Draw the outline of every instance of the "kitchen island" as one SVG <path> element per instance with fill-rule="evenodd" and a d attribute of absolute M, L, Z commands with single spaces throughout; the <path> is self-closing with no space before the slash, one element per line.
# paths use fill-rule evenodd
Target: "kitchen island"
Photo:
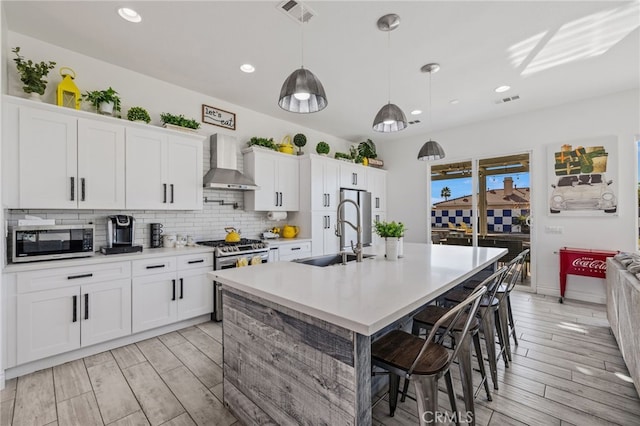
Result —
<path fill-rule="evenodd" d="M 416 244 L 405 243 L 405 258 L 387 262 L 382 251 L 360 263 L 320 267 L 288 262 L 277 262 L 250 268 L 240 268 L 210 272 L 213 279 L 223 284 L 224 401 L 239 419 L 247 424 L 371 424 L 371 399 L 372 391 L 370 349 L 371 341 L 391 328 L 404 326 L 415 311 L 481 270 L 492 265 L 506 253 L 506 249 Z"/>

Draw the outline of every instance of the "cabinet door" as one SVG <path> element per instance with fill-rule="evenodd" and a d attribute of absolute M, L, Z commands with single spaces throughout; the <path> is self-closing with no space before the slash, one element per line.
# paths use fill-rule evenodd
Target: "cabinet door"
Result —
<path fill-rule="evenodd" d="M 335 235 L 336 213 L 328 211 L 318 211 L 312 213 L 312 256 L 315 256 L 338 253 L 340 250 L 340 239 Z"/>
<path fill-rule="evenodd" d="M 125 209 L 125 131 L 123 126 L 83 119 L 78 119 L 78 207 L 88 209 Z"/>
<path fill-rule="evenodd" d="M 343 164 L 340 164 L 340 185 L 342 188 L 361 189 L 367 189 L 367 183 L 366 168 L 362 166 L 354 164 L 343 162 Z"/>
<path fill-rule="evenodd" d="M 335 210 L 339 202 L 340 184 L 339 185 L 340 173 L 340 167 L 337 161 L 327 160 L 324 165 L 324 190 L 327 195 L 327 210 Z"/>
<path fill-rule="evenodd" d="M 178 287 L 178 320 L 182 320 L 213 312 L 213 281 L 208 278 L 207 273 L 212 271 L 209 267 L 179 272 Z"/>
<path fill-rule="evenodd" d="M 279 159 L 277 163 L 277 191 L 279 191 L 280 202 L 279 203 L 279 210 L 290 211 L 299 211 L 299 168 L 297 159 L 284 157 Z"/>
<path fill-rule="evenodd" d="M 379 170 L 369 169 L 367 179 L 369 191 L 372 193 L 372 211 L 386 211 L 386 172 Z"/>
<path fill-rule="evenodd" d="M 166 273 L 132 278 L 132 332 L 137 332 L 161 326 L 167 324 L 175 322 L 177 318 L 177 281 L 175 273 Z"/>
<path fill-rule="evenodd" d="M 122 279 L 83 286 L 81 290 L 80 310 L 81 324 L 81 346 L 85 347 L 93 344 L 113 339 L 131 334 L 131 279 Z"/>
<path fill-rule="evenodd" d="M 386 212 L 382 211 L 372 211 L 372 223 L 375 224 L 375 222 L 381 222 L 386 220 Z M 372 225 L 372 245 L 377 245 L 384 244 L 385 242 L 384 238 L 380 237 L 375 232 L 375 225 Z"/>
<path fill-rule="evenodd" d="M 170 136 L 167 145 L 167 151 L 168 183 L 169 183 L 167 208 L 175 210 L 195 210 L 203 208 L 202 201 L 203 187 L 202 180 L 203 176 L 202 171 L 202 149 L 203 151 L 202 141 L 196 141 L 189 139 Z"/>
<path fill-rule="evenodd" d="M 167 208 L 169 187 L 168 176 L 166 176 L 165 155 L 167 137 L 161 133 L 127 128 L 126 133 L 126 209 L 135 209 L 163 210 Z"/>
<path fill-rule="evenodd" d="M 337 215 L 335 211 L 333 212 L 327 212 L 325 216 L 326 216 L 326 226 L 323 232 L 323 246 L 324 254 L 329 254 L 338 253 L 340 250 L 340 241 L 339 237 L 335 235 L 335 229 L 337 222 Z"/>
<path fill-rule="evenodd" d="M 339 195 L 339 165 L 337 161 L 323 158 L 311 158 L 311 208 L 313 211 L 324 210 L 335 210 L 337 206 L 337 202 Z"/>
<path fill-rule="evenodd" d="M 61 114 L 25 107 L 19 107 L 19 184 L 19 202 L 20 208 L 35 208 L 62 209 L 77 208 L 78 183 L 77 176 L 77 118 Z"/>
<path fill-rule="evenodd" d="M 66 288 L 22 294 L 17 295 L 17 363 L 20 364 L 80 348 L 80 290 L 78 286 Z"/>
<path fill-rule="evenodd" d="M 245 169 L 248 174 L 260 188 L 254 191 L 249 191 L 245 192 L 245 202 L 250 207 L 257 211 L 262 211 L 283 210 L 279 205 L 280 198 L 276 187 L 277 159 L 275 155 L 267 153 L 252 152 L 245 156 L 246 163 L 249 167 Z"/>

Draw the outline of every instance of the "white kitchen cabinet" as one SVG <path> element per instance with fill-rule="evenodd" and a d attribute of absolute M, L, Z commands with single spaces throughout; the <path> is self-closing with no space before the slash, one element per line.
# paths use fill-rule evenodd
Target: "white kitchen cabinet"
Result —
<path fill-rule="evenodd" d="M 372 211 L 372 223 L 375 224 L 375 222 L 381 222 L 386 220 L 386 212 L 382 211 Z M 385 242 L 384 238 L 378 236 L 375 232 L 375 225 L 372 225 L 372 245 L 377 245 L 384 244 Z"/>
<path fill-rule="evenodd" d="M 340 250 L 340 241 L 339 237 L 335 235 L 335 229 L 337 216 L 335 211 L 315 211 L 311 213 L 312 218 L 311 222 L 313 239 L 312 244 L 312 256 L 315 256 L 338 253 Z"/>
<path fill-rule="evenodd" d="M 81 267 L 48 269 L 18 274 L 17 314 L 16 329 L 17 363 L 21 364 L 131 334 L 131 283 L 129 278 L 130 270 L 129 261 L 111 264 Z"/>
<path fill-rule="evenodd" d="M 324 157 L 314 156 L 310 156 L 306 164 L 309 168 L 310 178 L 310 190 L 309 194 L 311 207 L 311 211 L 335 211 L 339 202 L 339 185 L 340 167 L 338 161 Z"/>
<path fill-rule="evenodd" d="M 295 242 L 279 244 L 278 250 L 279 252 L 279 261 L 291 261 L 303 258 L 310 257 L 312 252 L 312 243 L 309 241 L 304 241 L 302 242 Z"/>
<path fill-rule="evenodd" d="M 257 211 L 299 211 L 299 163 L 297 157 L 276 152 L 270 152 L 264 149 L 251 149 L 244 152 L 244 171 L 260 188 L 254 191 L 244 191 L 245 209 Z"/>
<path fill-rule="evenodd" d="M 202 253 L 202 254 L 141 260 L 132 262 L 132 325 L 133 333 L 154 328 L 182 320 L 213 312 L 213 283 L 208 277 L 207 273 L 213 269 L 213 253 Z"/>
<path fill-rule="evenodd" d="M 79 118 L 62 113 L 25 106 L 9 105 L 9 109 L 18 108 L 18 128 L 17 137 L 18 151 L 19 195 L 17 207 L 21 208 L 98 209 L 121 209 L 125 207 L 124 189 L 124 126 L 115 124 Z M 4 125 L 11 125 L 11 119 L 7 118 Z"/>
<path fill-rule="evenodd" d="M 128 128 L 126 134 L 126 205 L 128 209 L 179 210 L 193 210 L 202 209 L 202 141 L 200 137 L 196 138 L 169 134 L 165 131 Z"/>
<path fill-rule="evenodd" d="M 359 165 L 342 161 L 339 166 L 340 168 L 340 187 L 345 188 L 367 190 L 367 168 L 361 165 Z"/>
<path fill-rule="evenodd" d="M 384 170 L 372 168 L 371 167 L 367 169 L 367 175 L 368 191 L 371 192 L 372 206 L 372 212 L 386 211 L 386 176 L 387 172 Z"/>

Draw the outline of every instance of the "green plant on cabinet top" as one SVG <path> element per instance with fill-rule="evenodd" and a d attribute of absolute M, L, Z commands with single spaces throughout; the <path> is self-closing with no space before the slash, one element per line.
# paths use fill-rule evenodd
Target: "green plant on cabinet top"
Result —
<path fill-rule="evenodd" d="M 161 121 L 165 124 L 169 124 L 196 130 L 200 128 L 200 123 L 193 119 L 189 119 L 185 118 L 182 114 L 178 115 L 174 115 L 169 113 L 161 113 L 160 118 L 161 116 Z"/>
<path fill-rule="evenodd" d="M 16 64 L 16 67 L 22 83 L 24 84 L 23 89 L 25 93 L 36 93 L 40 95 L 44 94 L 46 87 L 48 81 L 43 78 L 48 75 L 49 71 L 55 67 L 56 62 L 50 61 L 47 63 L 43 61 L 39 63 L 35 63 L 31 60 L 25 60 L 25 58 L 19 54 L 20 50 L 20 47 L 16 47 L 11 50 L 17 57 L 13 59 Z"/>
<path fill-rule="evenodd" d="M 325 155 L 329 153 L 330 152 L 330 148 L 329 144 L 323 141 L 320 141 L 316 146 L 316 152 L 319 154 L 323 154 Z"/>
<path fill-rule="evenodd" d="M 360 142 L 357 149 L 360 156 L 364 158 L 371 158 L 375 159 L 377 156 L 376 149 L 375 145 L 371 139 L 367 139 L 366 141 Z"/>
<path fill-rule="evenodd" d="M 249 146 L 258 146 L 270 149 L 276 151 L 278 151 L 278 146 L 277 146 L 272 138 L 252 137 L 248 143 L 246 144 Z"/>
<path fill-rule="evenodd" d="M 127 114 L 127 119 L 130 121 L 142 121 L 148 124 L 151 120 L 151 119 L 148 113 L 145 108 L 139 107 L 134 107 L 130 108 Z"/>
<path fill-rule="evenodd" d="M 102 103 L 113 103 L 114 107 L 112 108 L 119 113 L 121 110 L 121 102 L 117 92 L 111 87 L 107 88 L 109 89 L 103 90 L 89 91 L 85 92 L 82 96 L 83 100 L 90 103 L 98 110 Z"/>

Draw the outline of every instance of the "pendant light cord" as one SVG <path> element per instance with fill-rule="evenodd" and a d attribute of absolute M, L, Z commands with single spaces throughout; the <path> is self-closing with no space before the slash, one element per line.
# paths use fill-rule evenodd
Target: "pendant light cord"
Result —
<path fill-rule="evenodd" d="M 301 7 L 301 20 L 300 24 L 301 42 L 301 68 L 304 68 L 304 27 L 303 29 L 304 21 L 304 7 L 303 3 L 300 3 Z"/>
<path fill-rule="evenodd" d="M 387 31 L 388 37 L 388 50 L 389 54 L 388 61 L 388 103 L 390 103 L 391 83 L 391 59 L 390 61 L 391 53 L 391 44 L 390 40 L 391 36 L 391 30 Z"/>
<path fill-rule="evenodd" d="M 432 133 L 432 71 L 429 71 L 429 118 L 428 116 L 429 124 L 429 132 Z"/>

